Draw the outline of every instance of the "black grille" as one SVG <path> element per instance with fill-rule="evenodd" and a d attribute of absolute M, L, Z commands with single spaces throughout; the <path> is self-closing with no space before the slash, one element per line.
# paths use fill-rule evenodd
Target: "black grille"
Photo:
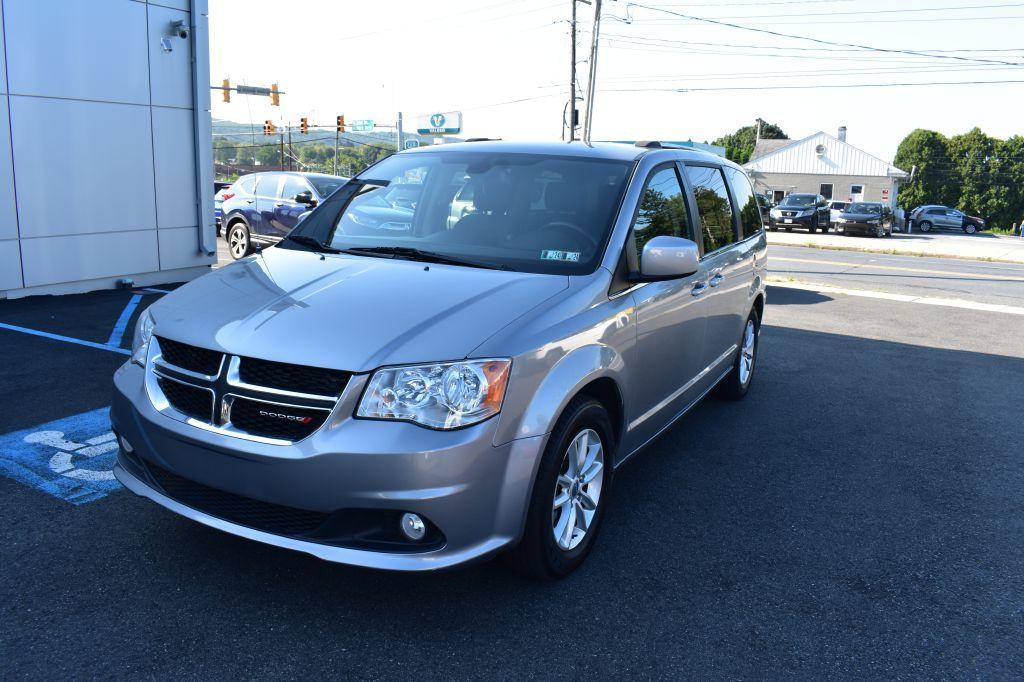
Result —
<path fill-rule="evenodd" d="M 190 345 L 164 338 L 158 337 L 162 356 L 167 363 L 184 369 L 206 375 L 216 375 L 220 368 L 222 353 L 211 350 Z"/>
<path fill-rule="evenodd" d="M 171 497 L 185 505 L 219 518 L 259 530 L 285 536 L 304 536 L 313 532 L 328 518 L 329 514 L 273 504 L 208 487 L 181 477 L 148 462 L 146 467 L 158 485 Z"/>
<path fill-rule="evenodd" d="M 338 396 L 348 381 L 349 374 L 342 371 L 297 365 L 251 358 L 240 358 L 239 375 L 243 382 L 260 386 L 304 393 L 328 396 Z"/>
<path fill-rule="evenodd" d="M 212 418 L 213 400 L 213 394 L 210 390 L 197 387 L 164 378 L 157 377 L 158 384 L 170 404 L 179 411 L 191 417 L 206 422 L 210 422 Z"/>
<path fill-rule="evenodd" d="M 235 428 L 253 435 L 292 441 L 301 440 L 321 426 L 329 415 L 329 411 L 295 407 L 289 407 L 236 397 L 231 407 L 231 423 Z"/>

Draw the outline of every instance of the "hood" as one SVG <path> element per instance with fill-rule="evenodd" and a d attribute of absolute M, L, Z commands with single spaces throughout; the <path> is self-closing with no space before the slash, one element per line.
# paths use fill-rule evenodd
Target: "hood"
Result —
<path fill-rule="evenodd" d="M 860 221 L 871 220 L 879 220 L 883 217 L 877 213 L 853 213 L 844 211 L 841 212 L 839 217 L 843 219 Z"/>
<path fill-rule="evenodd" d="M 462 359 L 498 330 L 568 287 L 567 276 L 500 271 L 382 258 L 341 255 L 320 256 L 307 251 L 270 248 L 257 255 L 216 270 L 177 289 L 151 307 L 156 333 L 190 344 L 268 360 L 362 372 L 385 365 Z"/>

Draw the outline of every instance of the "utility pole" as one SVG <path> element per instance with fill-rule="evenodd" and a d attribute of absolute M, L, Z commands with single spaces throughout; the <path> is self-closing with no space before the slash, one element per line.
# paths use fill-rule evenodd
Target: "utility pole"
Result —
<path fill-rule="evenodd" d="M 293 165 L 294 153 L 292 145 L 292 127 L 290 124 L 287 126 L 288 140 L 288 170 L 293 170 Z"/>
<path fill-rule="evenodd" d="M 595 94 L 600 21 L 601 17 L 601 0 L 593 0 L 594 14 L 591 49 L 589 65 L 589 74 L 586 105 L 585 110 L 585 118 L 583 128 L 583 143 L 589 144 L 591 139 L 593 110 Z"/>
<path fill-rule="evenodd" d="M 570 56 L 570 70 L 569 91 L 568 114 L 568 140 L 571 142 L 575 140 L 576 107 L 575 103 L 576 97 L 576 36 L 577 0 L 570 0 L 571 4 L 570 39 L 571 39 Z"/>
<path fill-rule="evenodd" d="M 761 137 L 761 128 L 762 120 L 759 118 L 757 118 L 756 121 L 755 144 L 760 141 Z"/>
<path fill-rule="evenodd" d="M 285 170 L 284 163 L 285 152 L 284 151 L 284 133 L 282 130 L 279 134 L 279 170 Z"/>
<path fill-rule="evenodd" d="M 396 151 L 401 152 L 403 149 L 404 140 L 403 123 L 403 113 L 398 111 L 396 126 Z"/>

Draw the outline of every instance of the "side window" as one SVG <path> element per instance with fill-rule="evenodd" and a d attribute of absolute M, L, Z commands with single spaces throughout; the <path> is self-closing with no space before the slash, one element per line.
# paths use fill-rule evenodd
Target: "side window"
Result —
<path fill-rule="evenodd" d="M 691 238 L 692 232 L 688 224 L 686 204 L 681 184 L 673 164 L 656 170 L 649 178 L 641 196 L 640 204 L 633 228 L 638 259 L 645 244 L 651 239 L 658 236 L 667 236 Z"/>
<path fill-rule="evenodd" d="M 278 197 L 287 201 L 293 201 L 295 196 L 300 193 L 310 191 L 307 183 L 301 177 L 290 175 L 285 175 Z"/>
<path fill-rule="evenodd" d="M 266 198 L 276 198 L 281 178 L 280 174 L 265 174 L 257 177 L 257 182 L 255 190 L 255 195 Z"/>
<path fill-rule="evenodd" d="M 763 229 L 763 221 L 759 207 L 748 177 L 742 172 L 731 167 L 726 169 L 734 196 L 738 205 L 741 233 L 739 238 L 743 239 L 757 233 Z"/>
<path fill-rule="evenodd" d="M 722 171 L 716 167 L 686 166 L 687 177 L 692 187 L 697 206 L 705 255 L 736 241 L 733 226 L 733 213 Z"/>
<path fill-rule="evenodd" d="M 250 195 L 254 193 L 256 176 L 246 176 L 238 180 L 233 186 L 236 193 Z"/>

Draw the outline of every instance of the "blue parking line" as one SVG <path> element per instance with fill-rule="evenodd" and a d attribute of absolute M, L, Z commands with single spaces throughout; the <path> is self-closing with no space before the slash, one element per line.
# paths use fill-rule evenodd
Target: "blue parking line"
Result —
<path fill-rule="evenodd" d="M 0 323 L 0 329 L 4 329 L 28 334 L 50 339 L 123 354 L 130 355 L 131 351 L 120 347 L 97 343 L 75 338 L 12 325 L 4 323 Z"/>
<path fill-rule="evenodd" d="M 126 305 L 118 319 L 107 341 L 107 346 L 120 346 L 122 342 L 124 334 L 131 317 L 142 298 L 142 294 L 134 294 Z"/>

